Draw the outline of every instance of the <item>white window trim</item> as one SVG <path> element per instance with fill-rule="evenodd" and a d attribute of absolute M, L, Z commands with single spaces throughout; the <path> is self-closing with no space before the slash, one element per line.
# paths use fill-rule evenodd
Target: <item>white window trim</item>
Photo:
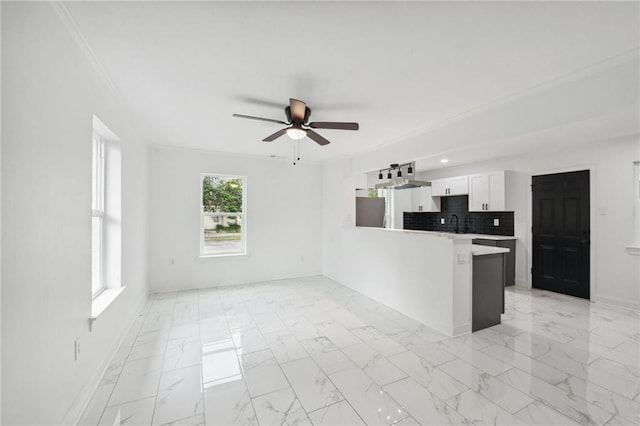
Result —
<path fill-rule="evenodd" d="M 236 175 L 216 173 L 200 173 L 199 210 L 200 214 L 199 237 L 199 258 L 220 258 L 244 256 L 248 255 L 247 245 L 248 233 L 246 204 L 247 196 L 247 177 L 243 175 Z M 207 213 L 203 212 L 203 201 L 202 197 L 204 177 L 208 176 L 241 179 L 243 188 L 242 213 Z M 204 216 L 241 216 L 242 220 L 241 237 L 241 251 L 235 252 L 228 252 L 216 254 L 204 253 Z"/>
<path fill-rule="evenodd" d="M 632 255 L 640 255 L 640 161 L 636 161 L 633 163 L 634 167 L 634 234 L 634 239 L 632 243 L 625 248 L 625 252 Z"/>
<path fill-rule="evenodd" d="M 100 219 L 99 243 L 100 251 L 98 262 L 99 267 L 98 284 L 96 288 L 92 272 L 92 298 L 95 299 L 106 289 L 105 280 L 105 273 L 104 269 L 105 263 L 105 228 L 104 224 L 105 214 L 105 171 L 106 167 L 105 160 L 105 140 L 98 135 L 94 133 L 92 144 L 92 154 L 95 158 L 96 164 L 95 170 L 92 171 L 92 177 L 96 199 L 92 201 L 91 217 Z M 92 259 L 92 267 L 93 265 L 93 257 Z"/>

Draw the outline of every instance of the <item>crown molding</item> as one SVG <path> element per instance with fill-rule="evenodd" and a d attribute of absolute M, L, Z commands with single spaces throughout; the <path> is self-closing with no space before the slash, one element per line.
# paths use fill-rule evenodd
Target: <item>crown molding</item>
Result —
<path fill-rule="evenodd" d="M 121 99 L 124 99 L 121 93 L 107 72 L 98 59 L 95 53 L 88 43 L 72 15 L 64 3 L 60 1 L 53 1 L 49 3 L 56 13 L 84 55 L 108 89 L 116 96 Z"/>

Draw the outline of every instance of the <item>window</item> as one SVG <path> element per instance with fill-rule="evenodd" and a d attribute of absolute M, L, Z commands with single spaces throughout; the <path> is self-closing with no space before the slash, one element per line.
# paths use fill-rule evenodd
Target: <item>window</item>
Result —
<path fill-rule="evenodd" d="M 201 179 L 201 209 L 200 256 L 214 256 L 246 253 L 246 218 L 245 214 L 246 178 L 242 176 L 237 176 L 210 174 L 202 174 Z"/>
<path fill-rule="evenodd" d="M 90 325 L 115 299 L 124 289 L 121 276 L 122 272 L 122 234 L 121 230 L 122 218 L 122 179 L 121 166 L 122 148 L 120 140 L 98 117 L 94 116 L 93 121 L 92 156 L 92 189 L 91 212 L 91 278 L 92 308 L 90 320 Z"/>
<path fill-rule="evenodd" d="M 640 255 L 640 161 L 636 161 L 634 164 L 634 190 L 633 194 L 634 204 L 634 240 L 631 245 L 627 247 L 627 252 L 633 254 Z"/>
<path fill-rule="evenodd" d="M 104 290 L 104 240 L 105 198 L 105 145 L 103 140 L 97 136 L 93 137 L 92 182 L 92 252 L 92 294 L 94 298 Z"/>

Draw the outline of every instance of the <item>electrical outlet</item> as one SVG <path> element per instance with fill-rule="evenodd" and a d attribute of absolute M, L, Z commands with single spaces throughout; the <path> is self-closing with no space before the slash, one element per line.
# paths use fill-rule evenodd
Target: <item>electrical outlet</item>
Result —
<path fill-rule="evenodd" d="M 440 223 L 444 225 L 445 224 L 445 220 L 446 219 L 442 218 L 440 219 Z"/>
<path fill-rule="evenodd" d="M 494 226 L 499 226 L 499 220 L 498 218 L 494 218 L 493 223 Z"/>
<path fill-rule="evenodd" d="M 80 353 L 80 338 L 77 338 L 74 343 L 74 357 L 75 361 L 78 361 Z"/>

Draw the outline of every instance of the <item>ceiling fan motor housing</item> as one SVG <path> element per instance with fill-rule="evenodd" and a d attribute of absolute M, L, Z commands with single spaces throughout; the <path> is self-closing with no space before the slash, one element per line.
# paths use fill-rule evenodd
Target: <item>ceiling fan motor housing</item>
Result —
<path fill-rule="evenodd" d="M 285 112 L 287 120 L 290 123 L 297 123 L 297 121 L 293 119 L 292 118 L 291 112 L 291 108 L 292 107 L 289 106 L 285 107 Z M 306 107 L 305 106 L 305 110 L 304 119 L 300 122 L 297 124 L 303 124 L 307 123 L 310 117 L 311 112 L 310 108 Z"/>

